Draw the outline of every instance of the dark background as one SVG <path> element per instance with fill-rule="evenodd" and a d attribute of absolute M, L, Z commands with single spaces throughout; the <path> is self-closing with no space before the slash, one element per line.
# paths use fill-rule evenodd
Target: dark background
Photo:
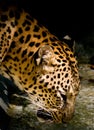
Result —
<path fill-rule="evenodd" d="M 64 35 L 68 34 L 74 38 L 76 40 L 80 40 L 89 35 L 93 32 L 94 32 L 94 4 L 93 0 L 86 1 L 80 0 L 44 0 L 5 0 L 6 1 L 9 3 L 15 3 L 24 8 L 29 12 L 36 18 L 38 19 L 40 23 L 47 27 L 50 31 L 51 32 L 57 36 L 58 36 L 61 40 Z M 1 1 L 5 1 L 3 0 L 1 0 Z"/>
<path fill-rule="evenodd" d="M 34 0 L 33 2 L 29 1 L 28 2 L 25 6 L 25 7 L 29 9 L 33 15 L 34 14 L 36 18 L 40 20 L 40 22 L 44 24 L 47 28 L 49 28 L 51 32 L 55 34 L 59 37 L 61 38 L 65 35 L 68 34 L 72 36 L 73 37 L 78 40 L 78 39 L 82 39 L 82 38 L 87 36 L 88 35 L 92 32 L 93 32 L 94 26 L 93 20 L 94 16 L 93 8 L 94 8 L 93 2 L 92 0 L 88 1 L 83 1 L 85 2 L 78 0 L 80 1 L 74 0 L 76 1 L 68 0 L 60 0 L 56 1 L 54 0 L 42 1 Z M 25 1 L 24 3 L 26 3 Z"/>

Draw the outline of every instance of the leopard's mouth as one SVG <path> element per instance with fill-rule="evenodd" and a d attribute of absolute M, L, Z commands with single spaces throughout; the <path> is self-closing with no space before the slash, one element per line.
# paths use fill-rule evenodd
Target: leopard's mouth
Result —
<path fill-rule="evenodd" d="M 51 113 L 48 112 L 42 109 L 41 109 L 37 111 L 37 118 L 38 118 L 40 122 L 44 122 L 49 121 L 47 122 L 52 122 L 53 120 Z"/>

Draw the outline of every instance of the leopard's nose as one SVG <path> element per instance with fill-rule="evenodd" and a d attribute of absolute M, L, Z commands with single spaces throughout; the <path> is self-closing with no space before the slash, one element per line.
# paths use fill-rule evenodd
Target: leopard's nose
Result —
<path fill-rule="evenodd" d="M 42 109 L 37 111 L 37 116 L 40 122 L 50 121 L 54 120 L 52 118 L 52 115 L 48 112 Z"/>

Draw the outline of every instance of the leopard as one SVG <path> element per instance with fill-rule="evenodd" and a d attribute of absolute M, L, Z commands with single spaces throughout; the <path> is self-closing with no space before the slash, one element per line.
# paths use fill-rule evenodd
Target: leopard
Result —
<path fill-rule="evenodd" d="M 64 40 L 59 40 L 59 38 L 53 34 L 43 25 L 41 25 L 37 19 L 32 17 L 30 13 L 29 13 L 23 9 L 15 7 L 15 6 L 6 7 L 6 8 L 2 6 L 2 8 L 0 8 L 0 75 L 6 78 L 10 81 L 13 82 L 20 91 L 26 93 L 29 100 L 32 104 L 32 105 L 36 105 L 36 112 L 37 118 L 41 121 L 48 122 L 46 121 L 58 123 L 67 122 L 71 120 L 74 114 L 75 110 L 75 106 L 76 98 L 79 92 L 80 88 L 80 82 L 78 68 L 78 63 L 73 51 L 71 49 L 68 45 Z M 0 104 L 1 106 L 7 114 L 11 116 L 13 114 L 11 114 L 15 108 L 17 106 L 10 103 L 8 107 L 8 109 L 4 108 L 2 104 Z M 2 86 L 4 86 L 4 82 L 0 79 L 0 82 Z"/>

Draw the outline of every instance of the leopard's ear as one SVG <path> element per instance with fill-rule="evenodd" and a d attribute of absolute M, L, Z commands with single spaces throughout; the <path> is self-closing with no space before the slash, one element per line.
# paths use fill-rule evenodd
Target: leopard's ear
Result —
<path fill-rule="evenodd" d="M 63 38 L 63 40 L 69 47 L 72 51 L 74 54 L 75 52 L 75 44 L 76 44 L 74 39 L 69 36 L 70 35 L 65 35 Z"/>
<path fill-rule="evenodd" d="M 54 62 L 52 60 L 53 54 L 53 50 L 49 45 L 45 45 L 41 47 L 40 47 L 37 53 L 36 63 L 37 65 L 44 64 L 51 64 L 49 63 Z"/>
<path fill-rule="evenodd" d="M 40 67 L 43 73 L 44 72 L 48 72 L 51 71 L 49 72 L 53 71 L 54 67 L 53 67 L 56 63 L 56 58 L 55 60 L 54 52 L 51 46 L 47 45 L 43 45 L 45 46 L 40 47 L 37 53 L 37 57 L 35 59 L 36 65 Z"/>

